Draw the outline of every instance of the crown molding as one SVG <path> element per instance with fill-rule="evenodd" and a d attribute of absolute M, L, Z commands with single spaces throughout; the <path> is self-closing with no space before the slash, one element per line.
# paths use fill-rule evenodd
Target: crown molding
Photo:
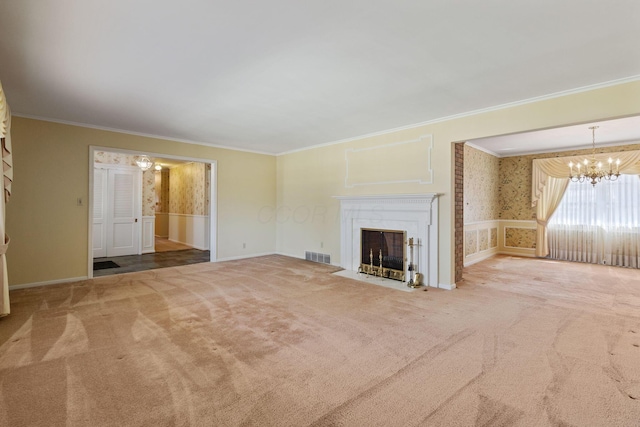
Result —
<path fill-rule="evenodd" d="M 396 132 L 412 129 L 423 126 L 435 124 L 457 119 L 515 107 L 552 99 L 609 87 L 637 81 L 640 81 L 640 75 L 636 75 L 628 77 L 576 88 L 521 100 L 480 109 L 413 124 L 347 138 L 331 142 L 323 143 L 303 148 L 278 153 L 277 156 L 290 154 L 307 150 L 356 141 L 366 138 L 374 137 Z"/>
<path fill-rule="evenodd" d="M 29 119 L 37 120 L 54 123 L 67 125 L 85 128 L 105 131 L 156 139 L 203 146 L 228 150 L 245 152 L 264 155 L 274 156 L 276 154 L 262 151 L 239 148 L 217 144 L 208 143 L 190 140 L 157 135 L 120 129 L 94 125 L 83 123 L 43 117 L 12 112 L 12 116 Z"/>

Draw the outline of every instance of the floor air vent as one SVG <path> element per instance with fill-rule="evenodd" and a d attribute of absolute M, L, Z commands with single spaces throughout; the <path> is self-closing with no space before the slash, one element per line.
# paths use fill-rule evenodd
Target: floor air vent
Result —
<path fill-rule="evenodd" d="M 325 254 L 313 252 L 306 251 L 305 254 L 305 260 L 322 263 L 326 264 L 330 264 L 330 256 L 329 254 Z"/>

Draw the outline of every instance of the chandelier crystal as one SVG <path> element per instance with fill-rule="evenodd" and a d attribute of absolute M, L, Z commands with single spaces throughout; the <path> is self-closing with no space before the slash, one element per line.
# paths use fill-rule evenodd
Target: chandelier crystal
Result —
<path fill-rule="evenodd" d="M 592 142 L 593 146 L 592 151 L 592 155 L 590 159 L 584 159 L 583 163 L 578 162 L 574 166 L 573 162 L 569 162 L 570 172 L 570 179 L 574 182 L 589 182 L 594 186 L 603 179 L 614 181 L 620 176 L 619 170 L 620 160 L 616 158 L 615 165 L 615 171 L 614 173 L 613 160 L 610 156 L 608 162 L 608 170 L 604 169 L 602 162 L 597 160 L 595 156 L 595 131 L 599 126 L 593 126 L 588 128 L 592 130 Z"/>

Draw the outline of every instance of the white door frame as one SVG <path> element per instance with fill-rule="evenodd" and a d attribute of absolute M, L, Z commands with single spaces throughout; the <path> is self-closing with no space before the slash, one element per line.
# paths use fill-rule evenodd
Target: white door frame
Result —
<path fill-rule="evenodd" d="M 173 155 L 143 151 L 137 151 L 112 147 L 90 146 L 89 152 L 88 213 L 88 235 L 87 244 L 88 262 L 87 266 L 88 270 L 87 278 L 93 278 L 93 184 L 94 156 L 96 151 L 102 151 L 127 154 L 132 155 L 146 155 L 152 158 L 158 157 L 168 159 L 173 159 L 188 162 L 197 162 L 211 165 L 210 174 L 209 220 L 208 228 L 209 238 L 210 262 L 217 262 L 217 256 L 217 160 Z"/>

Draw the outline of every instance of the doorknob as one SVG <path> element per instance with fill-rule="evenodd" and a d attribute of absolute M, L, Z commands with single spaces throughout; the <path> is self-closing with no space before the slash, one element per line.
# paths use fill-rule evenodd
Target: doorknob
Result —
<path fill-rule="evenodd" d="M 138 222 L 138 218 L 135 218 L 135 222 L 137 223 Z"/>

